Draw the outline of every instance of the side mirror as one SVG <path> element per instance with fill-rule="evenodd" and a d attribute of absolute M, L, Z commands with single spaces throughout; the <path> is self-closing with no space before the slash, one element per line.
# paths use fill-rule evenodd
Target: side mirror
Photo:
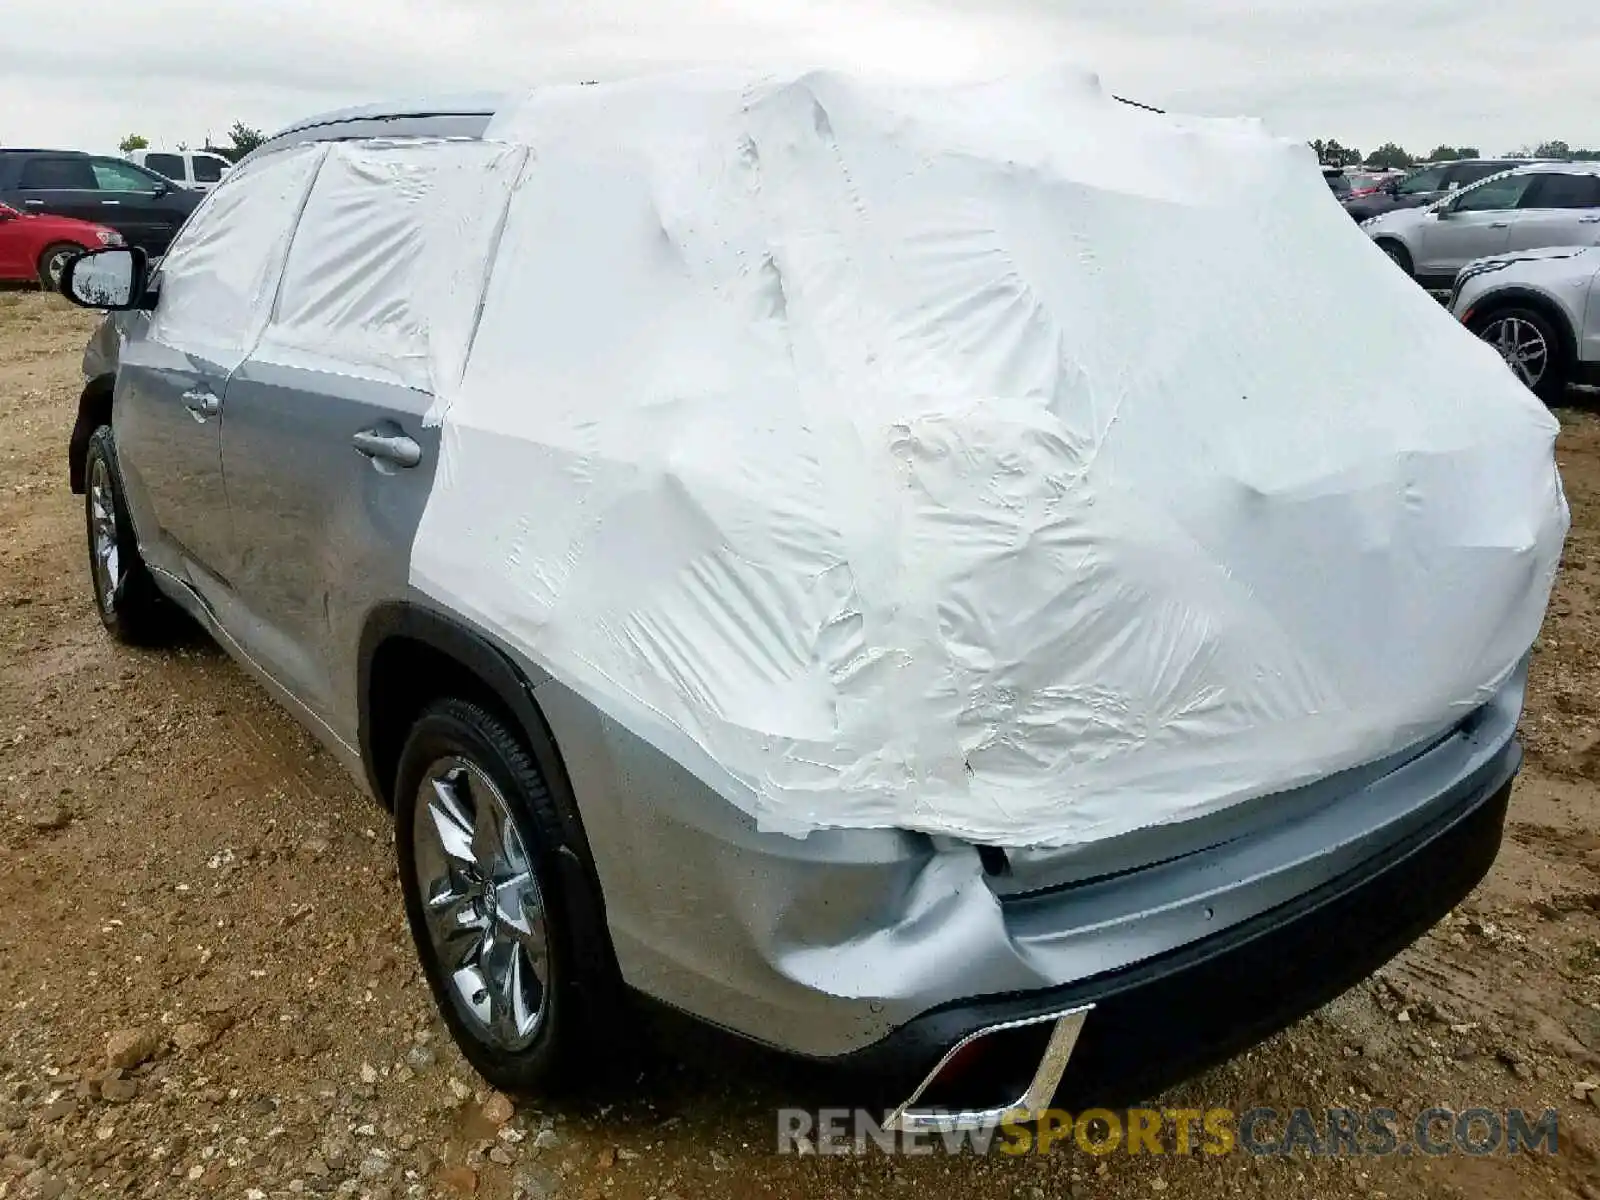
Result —
<path fill-rule="evenodd" d="M 63 271 L 60 284 L 61 293 L 72 302 L 83 307 L 100 310 L 131 310 L 145 307 L 148 263 L 145 252 L 139 247 L 107 247 L 90 251 L 71 260 Z"/>

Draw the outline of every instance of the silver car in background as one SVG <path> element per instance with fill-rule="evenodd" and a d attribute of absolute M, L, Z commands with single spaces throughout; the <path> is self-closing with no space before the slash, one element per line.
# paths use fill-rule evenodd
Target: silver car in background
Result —
<path fill-rule="evenodd" d="M 1496 349 L 1528 387 L 1548 400 L 1558 400 L 1568 383 L 1600 385 L 1600 247 L 1563 246 L 1480 259 L 1461 269 L 1454 282 L 1450 301 L 1451 313 Z"/>
<path fill-rule="evenodd" d="M 1600 163 L 1535 163 L 1493 176 L 1423 208 L 1398 209 L 1362 222 L 1361 228 L 1405 271 L 1430 290 L 1449 290 L 1458 272 L 1470 261 L 1489 256 L 1553 246 L 1600 245 Z"/>
<path fill-rule="evenodd" d="M 1064 1100 L 1131 1101 L 1248 1046 L 1356 983 L 1438 920 L 1485 875 L 1498 850 L 1518 749 L 1524 670 L 1439 736 L 1390 758 L 1186 821 L 1063 849 L 982 845 L 898 829 L 821 829 L 801 838 L 770 832 L 466 615 L 445 609 L 412 586 L 407 566 L 439 456 L 439 427 L 427 423 L 428 394 L 331 370 L 256 360 L 221 369 L 205 343 L 163 344 L 151 318 L 176 296 L 187 241 L 203 238 L 217 202 L 252 186 L 244 168 L 220 184 L 149 277 L 138 254 L 79 258 L 63 289 L 80 303 L 117 309 L 92 339 L 68 462 L 72 490 L 85 495 L 92 596 L 107 630 L 121 641 L 157 641 L 178 609 L 201 624 L 393 812 L 404 902 L 423 968 L 446 1021 L 470 1062 L 496 1086 L 526 1092 L 588 1075 L 616 1045 L 632 998 L 643 997 L 794 1055 L 868 1072 L 902 1102 L 891 1123 L 981 1125 Z M 334 113 L 283 132 L 248 161 L 316 140 L 482 136 L 494 102 L 470 99 Z"/>

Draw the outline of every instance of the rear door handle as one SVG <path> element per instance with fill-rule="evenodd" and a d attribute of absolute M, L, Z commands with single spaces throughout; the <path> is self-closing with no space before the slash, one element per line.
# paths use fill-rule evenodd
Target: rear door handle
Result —
<path fill-rule="evenodd" d="M 422 461 L 422 449 L 416 441 L 402 433 L 373 428 L 357 432 L 352 438 L 352 445 L 360 453 L 373 461 L 374 466 L 380 469 L 386 467 L 411 468 L 416 466 Z"/>
<path fill-rule="evenodd" d="M 202 423 L 220 411 L 221 403 L 216 395 L 205 389 L 201 388 L 182 393 L 182 400 L 196 420 Z"/>
<path fill-rule="evenodd" d="M 24 199 L 24 204 L 32 206 L 42 206 L 44 202 L 40 199 Z"/>
<path fill-rule="evenodd" d="M 1509 228 L 1510 222 L 1508 221 L 1490 222 L 1487 227 L 1493 229 Z"/>
<path fill-rule="evenodd" d="M 120 206 L 121 201 L 112 199 L 108 199 L 100 201 L 103 206 Z"/>
<path fill-rule="evenodd" d="M 1600 223 L 1600 214 L 1595 215 L 1587 215 L 1579 218 L 1579 223 Z"/>

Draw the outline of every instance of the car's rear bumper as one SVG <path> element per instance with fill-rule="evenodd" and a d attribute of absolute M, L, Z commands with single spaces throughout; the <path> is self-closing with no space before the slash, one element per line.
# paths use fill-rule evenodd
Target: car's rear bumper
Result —
<path fill-rule="evenodd" d="M 907 1085 L 923 1078 L 953 1046 L 978 1031 L 1089 1006 L 1055 1099 L 1061 1105 L 1132 1103 L 1254 1044 L 1362 980 L 1437 922 L 1485 876 L 1498 852 L 1513 777 L 1521 761 L 1520 748 L 1509 739 L 1490 765 L 1461 786 L 1425 825 L 1314 890 L 1219 933 L 1127 967 L 1053 988 L 948 1005 L 922 1014 L 877 1043 L 844 1059 L 851 1067 Z M 946 1098 L 964 1108 L 982 1107 L 1024 1094 L 1054 1026 L 1047 1021 L 1007 1031 L 965 1065 L 975 1091 L 965 1096 L 961 1077 L 941 1081 Z"/>
<path fill-rule="evenodd" d="M 1387 916 L 1355 937 L 1267 958 L 1268 996 L 1286 1003 L 1257 1017 L 1248 992 L 1218 1000 L 1237 1039 L 1209 1031 L 1197 1040 L 1226 1053 L 1363 975 L 1448 908 L 1485 870 L 1494 846 L 1461 877 L 1430 862 L 1424 847 L 1465 813 L 1483 806 L 1510 780 L 1520 759 L 1514 737 L 1525 677 L 1519 670 L 1462 721 L 1394 757 L 1192 819 L 1086 845 L 1001 851 L 897 830 L 822 830 L 802 839 L 767 832 L 639 740 L 606 731 L 582 701 L 548 685 L 539 694 L 580 796 L 624 981 L 646 997 L 787 1053 L 896 1074 L 926 1070 L 963 1035 L 1015 1016 L 1056 1012 L 1085 996 L 1100 1006 L 1086 1021 L 1069 1081 L 1109 1043 L 1125 991 L 1142 980 L 1138 1012 L 1162 1014 L 1142 1040 L 1189 1042 L 1188 981 L 1160 986 L 1159 980 L 1301 919 L 1329 898 L 1371 888 L 1400 897 L 1380 902 Z M 1291 958 L 1324 975 L 1303 997 L 1289 996 Z M 1287 946 L 1314 936 L 1297 930 L 1284 935 Z"/>

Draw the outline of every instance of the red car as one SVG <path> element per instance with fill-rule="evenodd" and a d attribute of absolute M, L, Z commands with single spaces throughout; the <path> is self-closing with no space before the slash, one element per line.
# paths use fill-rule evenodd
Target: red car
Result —
<path fill-rule="evenodd" d="M 37 281 L 44 287 L 54 290 L 58 285 L 66 263 L 85 250 L 124 243 L 121 235 L 105 226 L 73 218 L 22 212 L 0 203 L 0 281 Z"/>

